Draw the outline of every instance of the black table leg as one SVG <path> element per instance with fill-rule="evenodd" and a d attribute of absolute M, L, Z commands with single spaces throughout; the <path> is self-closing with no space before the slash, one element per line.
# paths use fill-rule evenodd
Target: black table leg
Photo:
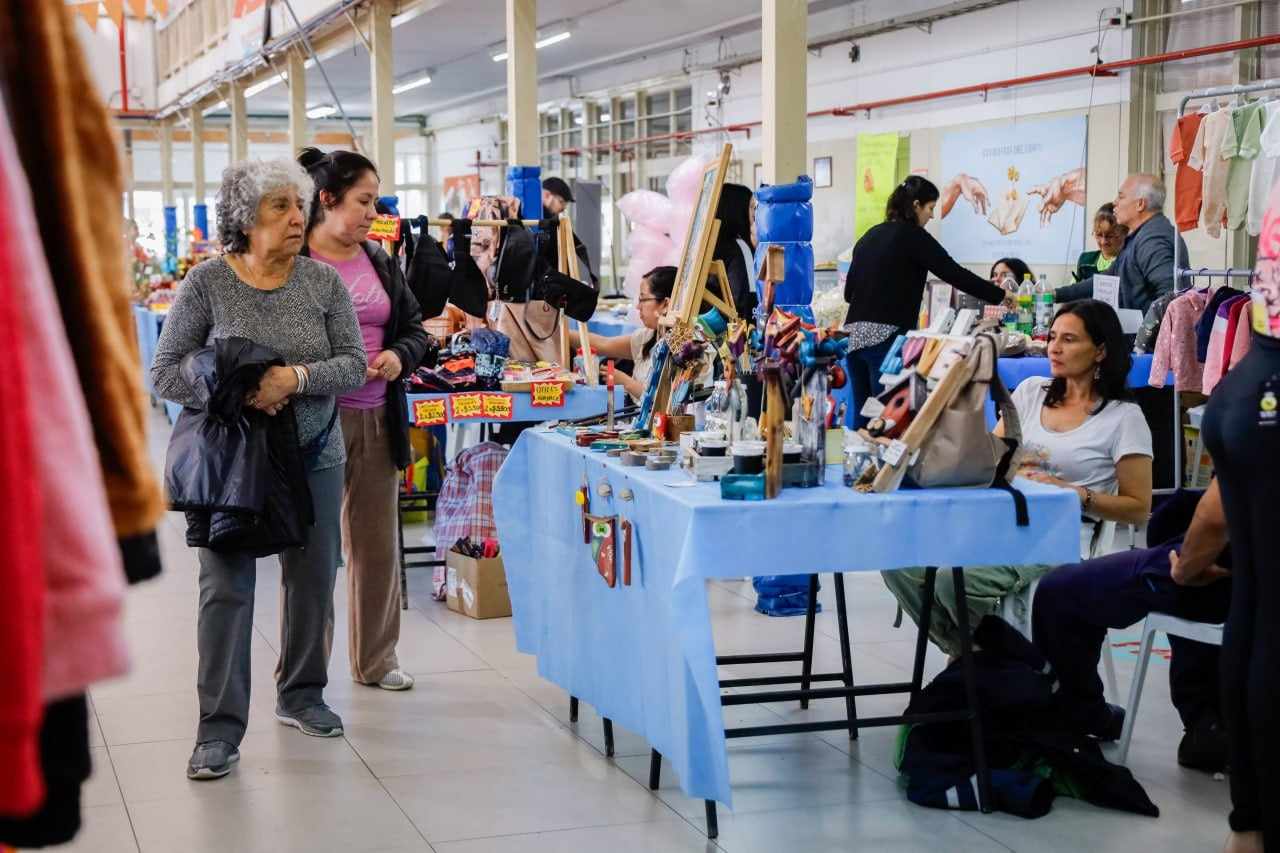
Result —
<path fill-rule="evenodd" d="M 916 700 L 922 687 L 924 665 L 929 639 L 929 627 L 934 603 L 937 567 L 927 567 L 915 657 L 910 698 L 911 703 Z"/>
<path fill-rule="evenodd" d="M 610 718 L 603 718 L 603 726 L 606 756 L 613 757 L 615 753 L 614 742 L 614 735 L 612 721 Z"/>
<path fill-rule="evenodd" d="M 837 572 L 833 574 L 841 650 L 843 683 L 850 688 L 854 687 L 851 657 L 851 646 L 847 613 L 845 591 L 842 573 Z M 856 696 L 850 695 L 845 698 L 847 715 L 849 722 L 849 738 L 855 741 L 858 737 L 856 702 Z"/>
<path fill-rule="evenodd" d="M 952 571 L 956 593 L 956 615 L 961 642 L 961 656 L 967 703 L 969 709 L 971 733 L 978 786 L 979 807 L 983 813 L 991 812 L 990 775 L 987 763 L 976 677 L 976 667 L 973 656 L 973 645 L 967 610 L 967 601 L 962 567 L 954 567 Z"/>
<path fill-rule="evenodd" d="M 705 809 L 708 833 L 708 838 L 713 839 L 718 838 L 718 829 L 717 808 L 715 800 L 705 800 Z"/>
<path fill-rule="evenodd" d="M 660 782 L 662 762 L 662 756 L 655 748 L 651 752 L 651 757 L 649 781 L 649 786 L 650 790 L 658 790 L 660 786 Z"/>
<path fill-rule="evenodd" d="M 570 721 L 575 723 L 578 721 L 579 711 L 579 702 L 578 698 L 574 696 L 570 696 L 569 711 L 569 717 Z"/>
<path fill-rule="evenodd" d="M 812 671 L 818 585 L 818 578 L 817 573 L 809 576 L 808 599 L 806 615 L 804 647 L 802 661 L 801 690 L 808 690 L 810 686 L 810 678 Z M 808 698 L 801 698 L 800 703 L 800 709 L 806 709 L 810 706 Z"/>

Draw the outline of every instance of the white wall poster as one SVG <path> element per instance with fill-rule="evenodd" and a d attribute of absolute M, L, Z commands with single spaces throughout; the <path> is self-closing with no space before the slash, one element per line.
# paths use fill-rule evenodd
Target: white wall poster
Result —
<path fill-rule="evenodd" d="M 1081 250 L 1088 217 L 1084 210 L 1086 181 L 1084 162 L 1087 133 L 1086 116 L 1036 120 L 944 133 L 942 140 L 942 176 L 937 214 L 941 221 L 941 242 L 958 262 L 988 264 L 1001 257 L 1018 257 L 1030 264 L 1074 264 Z"/>

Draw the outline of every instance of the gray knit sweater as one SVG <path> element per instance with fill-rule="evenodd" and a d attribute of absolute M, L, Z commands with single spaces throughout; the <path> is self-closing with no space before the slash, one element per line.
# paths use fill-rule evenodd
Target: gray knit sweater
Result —
<path fill-rule="evenodd" d="M 327 265 L 300 255 L 286 284 L 272 291 L 259 290 L 242 281 L 223 257 L 208 260 L 192 268 L 178 289 L 176 299 L 163 324 L 151 370 L 156 395 L 188 407 L 199 405 L 189 385 L 180 377 L 179 364 L 187 354 L 210 344 L 215 338 L 244 337 L 279 353 L 289 365 L 304 365 L 310 373 L 306 395 L 293 398 L 300 440 L 304 445 L 328 427 L 338 393 L 361 387 L 365 383 L 366 353 L 350 297 L 337 271 Z M 327 443 L 313 467 L 320 471 L 342 464 L 346 458 L 340 426 L 335 422 Z"/>

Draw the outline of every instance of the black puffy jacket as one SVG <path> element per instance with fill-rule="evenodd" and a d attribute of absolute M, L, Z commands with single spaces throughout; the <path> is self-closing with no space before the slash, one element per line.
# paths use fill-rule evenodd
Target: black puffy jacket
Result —
<path fill-rule="evenodd" d="M 246 393 L 257 387 L 267 368 L 286 364 L 276 352 L 244 338 L 227 337 L 183 357 L 179 370 L 202 404 L 202 409 L 184 408 L 173 428 L 166 457 L 165 486 L 172 509 L 187 513 L 187 545 L 228 552 L 244 552 L 257 558 L 305 544 L 307 531 L 315 519 L 312 499 L 307 483 L 307 466 L 292 408 L 287 406 L 273 417 L 243 404 Z"/>

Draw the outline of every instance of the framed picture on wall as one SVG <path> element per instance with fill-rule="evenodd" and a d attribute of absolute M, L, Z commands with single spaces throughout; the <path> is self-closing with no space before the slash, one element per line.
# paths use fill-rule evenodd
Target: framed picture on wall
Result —
<path fill-rule="evenodd" d="M 815 188 L 824 188 L 832 186 L 832 156 L 815 158 L 813 162 L 813 179 Z"/>

